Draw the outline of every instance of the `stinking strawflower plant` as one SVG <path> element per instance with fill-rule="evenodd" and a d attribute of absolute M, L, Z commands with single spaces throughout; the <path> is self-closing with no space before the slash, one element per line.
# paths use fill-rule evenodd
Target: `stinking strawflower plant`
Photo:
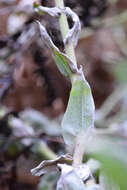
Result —
<path fill-rule="evenodd" d="M 40 14 L 44 13 L 49 15 L 54 18 L 59 19 L 60 28 L 65 48 L 65 52 L 61 52 L 58 47 L 56 47 L 51 38 L 47 32 L 45 27 L 38 21 L 37 22 L 40 29 L 40 33 L 43 41 L 47 46 L 51 52 L 54 60 L 59 70 L 65 77 L 69 77 L 73 86 L 71 90 L 67 108 L 62 121 L 62 133 L 66 146 L 69 147 L 70 153 L 72 157 L 68 154 L 62 155 L 54 160 L 47 160 L 43 161 L 35 168 L 31 170 L 32 174 L 36 176 L 40 176 L 49 172 L 54 171 L 59 171 L 60 169 L 61 174 L 56 187 L 57 190 L 98 190 L 102 189 L 107 190 L 107 189 L 118 190 L 127 190 L 127 158 L 127 147 L 125 147 L 126 139 L 117 136 L 113 140 L 112 135 L 101 134 L 101 136 L 95 133 L 92 137 L 92 142 L 91 139 L 91 135 L 93 130 L 94 122 L 94 113 L 95 113 L 93 97 L 91 91 L 91 89 L 85 77 L 81 66 L 78 67 L 74 49 L 77 44 L 79 35 L 81 28 L 80 21 L 76 13 L 75 13 L 68 7 L 64 7 L 64 3 L 63 0 L 55 0 L 56 7 L 50 8 L 41 6 L 34 2 L 34 10 Z M 101 164 L 101 168 L 103 172 L 100 173 L 100 182 L 101 186 L 96 185 L 94 180 L 91 186 L 88 182 L 91 177 L 91 172 L 87 164 L 83 164 L 83 159 L 84 153 L 89 153 L 90 151 L 92 157 L 98 160 Z M 67 17 L 71 17 L 73 24 L 73 28 L 69 29 Z M 122 143 L 117 143 L 116 138 L 120 142 Z M 112 147 L 112 151 L 108 150 Z M 117 153 L 119 149 L 120 154 Z"/>
<path fill-rule="evenodd" d="M 72 87 L 68 104 L 67 109 L 64 115 L 62 123 L 62 132 L 64 140 L 70 151 L 74 155 L 71 157 L 68 155 L 63 155 L 54 160 L 43 161 L 40 165 L 33 169 L 31 171 L 33 175 L 41 175 L 46 173 L 49 171 L 54 171 L 60 168 L 61 172 L 61 176 L 57 184 L 57 190 L 62 189 L 78 189 L 84 190 L 85 186 L 84 187 L 84 182 L 90 175 L 90 171 L 88 167 L 84 164 L 82 164 L 85 142 L 88 139 L 94 124 L 94 103 L 90 87 L 85 77 L 83 72 L 82 67 L 78 68 L 74 49 L 77 44 L 79 35 L 81 28 L 80 21 L 76 13 L 75 13 L 68 7 L 64 7 L 64 3 L 63 0 L 55 0 L 56 7 L 50 8 L 41 6 L 34 2 L 34 8 L 36 12 L 40 13 L 45 13 L 51 16 L 59 19 L 61 33 L 62 35 L 65 48 L 65 53 L 61 52 L 55 45 L 47 32 L 45 27 L 38 21 L 36 22 L 39 26 L 42 39 L 52 53 L 55 62 L 58 68 L 63 75 L 70 78 L 72 85 Z M 69 30 L 68 24 L 67 17 L 71 17 L 73 23 L 73 27 Z M 66 188 L 63 185 L 66 184 Z"/>

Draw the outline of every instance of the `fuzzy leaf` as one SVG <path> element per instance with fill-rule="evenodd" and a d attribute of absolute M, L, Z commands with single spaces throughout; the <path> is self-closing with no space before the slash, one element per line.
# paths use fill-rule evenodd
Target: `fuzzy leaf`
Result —
<path fill-rule="evenodd" d="M 85 135 L 89 133 L 86 133 L 92 131 L 90 130 L 93 126 L 94 122 L 94 103 L 90 87 L 88 83 L 83 77 L 79 76 L 75 76 L 75 77 L 72 83 L 72 87 L 68 104 L 67 109 L 64 116 L 62 123 L 62 127 L 64 139 L 66 144 L 68 145 L 73 149 L 75 145 L 76 137 L 79 135 L 77 134 L 82 134 L 82 138 L 85 138 Z"/>
<path fill-rule="evenodd" d="M 76 172 L 74 168 L 73 170 L 73 167 L 65 164 L 58 164 L 58 165 L 61 170 L 61 175 L 59 180 L 58 181 L 56 190 L 84 190 L 86 189 L 84 184 L 80 177 L 79 176 Z"/>
<path fill-rule="evenodd" d="M 60 52 L 56 51 L 54 51 L 54 56 L 53 57 L 57 66 L 59 70 L 63 75 L 67 77 L 70 76 L 71 76 L 72 73 L 69 67 L 68 62 L 65 56 L 63 56 Z"/>
<path fill-rule="evenodd" d="M 113 180 L 109 179 L 108 176 L 105 175 L 104 172 L 101 172 L 100 176 L 99 180 L 100 178 L 99 182 L 100 180 L 100 184 L 103 189 L 104 190 L 119 190 L 119 189 L 118 185 L 113 182 Z"/>
<path fill-rule="evenodd" d="M 58 163 L 65 164 L 63 163 L 71 164 L 72 162 L 72 158 L 68 155 L 63 155 L 54 160 L 45 160 L 40 163 L 37 167 L 31 170 L 32 175 L 36 176 L 40 176 L 49 172 L 49 173 L 53 171 L 57 171 L 58 169 L 57 165 Z"/>
<path fill-rule="evenodd" d="M 44 26 L 40 24 L 41 23 L 37 21 L 38 24 L 40 29 L 41 36 L 44 42 L 50 50 L 53 55 L 53 57 L 55 61 L 58 68 L 63 75 L 67 76 L 71 76 L 75 71 L 74 65 L 70 58 L 67 55 L 63 53 L 56 47 L 51 38 L 47 32 Z"/>
<path fill-rule="evenodd" d="M 55 172 L 51 173 L 49 173 L 44 175 L 44 176 L 41 177 L 39 184 L 37 188 L 37 190 L 54 190 L 54 188 L 56 185 L 57 181 L 59 177 L 59 175 Z"/>
<path fill-rule="evenodd" d="M 120 137 L 116 135 L 117 136 L 109 135 L 104 135 L 100 134 L 102 135 L 97 135 L 93 136 L 91 143 L 88 144 L 85 150 L 90 154 L 90 158 L 91 156 L 97 160 L 101 163 L 101 168 L 102 170 L 108 178 L 114 184 L 116 184 L 116 189 L 124 190 L 127 189 L 127 151 L 126 138 Z"/>
<path fill-rule="evenodd" d="M 90 176 L 91 178 L 91 174 L 92 175 L 89 167 L 87 166 L 89 165 L 84 164 L 83 164 L 79 165 L 79 166 L 74 168 L 74 169 L 80 178 L 81 179 L 83 180 L 84 183 Z"/>
<path fill-rule="evenodd" d="M 105 190 L 101 188 L 100 185 L 91 185 L 91 186 L 86 188 L 86 190 Z M 107 188 L 107 190 L 108 190 L 108 189 Z"/>
<path fill-rule="evenodd" d="M 42 130 L 45 134 L 53 136 L 56 136 L 61 135 L 61 132 L 59 124 L 57 120 L 52 120 L 48 119 L 45 115 L 38 111 L 33 109 L 25 109 L 24 111 L 20 112 L 19 117 L 20 115 L 21 121 L 22 119 L 25 124 L 28 124 L 33 127 L 35 131 L 38 132 L 38 130 Z M 20 131 L 22 129 L 21 127 Z"/>

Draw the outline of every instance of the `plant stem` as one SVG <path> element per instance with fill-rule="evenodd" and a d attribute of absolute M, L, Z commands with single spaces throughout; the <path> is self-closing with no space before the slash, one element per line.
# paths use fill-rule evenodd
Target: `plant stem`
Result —
<path fill-rule="evenodd" d="M 73 166 L 76 167 L 77 167 L 82 164 L 83 157 L 84 151 L 84 136 L 82 132 L 80 133 L 79 133 L 76 139 L 75 150 L 74 149 L 73 162 Z"/>
<path fill-rule="evenodd" d="M 84 139 L 82 139 L 82 134 L 79 134 L 77 137 L 75 147 L 73 158 L 73 166 L 76 167 L 80 165 L 82 163 L 84 150 Z M 60 28 L 63 40 L 66 36 L 69 30 L 69 27 L 66 15 L 65 14 L 61 14 L 60 19 L 59 17 Z M 69 56 L 76 66 L 77 68 L 77 63 L 75 53 L 74 47 L 72 43 L 70 43 L 65 45 L 65 51 L 68 56 Z M 55 0 L 56 6 L 63 9 L 64 7 L 64 1 L 62 0 Z M 72 81 L 73 83 L 73 80 Z"/>
<path fill-rule="evenodd" d="M 60 28 L 63 40 L 64 40 L 64 39 L 66 36 L 69 30 L 69 27 L 66 15 L 65 14 L 61 14 L 60 18 L 59 19 Z M 73 44 L 69 43 L 70 44 L 66 44 L 65 47 L 65 51 L 66 53 L 74 63 L 76 65 L 77 65 L 76 56 L 75 57 L 75 52 Z M 56 6 L 60 8 L 64 8 L 64 1 L 62 0 L 55 0 Z"/>
<path fill-rule="evenodd" d="M 57 156 L 47 145 L 43 142 L 42 142 L 37 145 L 39 152 L 42 156 L 44 158 L 50 160 L 56 159 L 57 157 Z"/>

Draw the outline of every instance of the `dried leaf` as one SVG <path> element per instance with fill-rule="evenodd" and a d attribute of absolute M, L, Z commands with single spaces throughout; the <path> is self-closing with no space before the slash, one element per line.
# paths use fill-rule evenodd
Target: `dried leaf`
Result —
<path fill-rule="evenodd" d="M 70 29 L 69 30 L 66 37 L 65 36 L 64 43 L 65 45 L 69 43 L 73 43 L 75 47 L 77 44 L 78 40 L 81 29 L 81 26 L 80 21 L 78 15 L 74 12 L 68 7 L 64 7 L 64 9 L 61 9 L 57 7 L 50 8 L 41 6 L 38 5 L 40 4 L 34 3 L 34 7 L 36 12 L 39 12 L 39 14 L 43 14 L 44 13 L 56 18 L 60 16 L 63 13 L 67 15 L 68 17 L 72 17 L 71 18 L 74 23 L 73 27 Z"/>
<path fill-rule="evenodd" d="M 74 45 L 75 46 L 76 46 L 78 41 L 80 32 L 81 30 L 81 26 L 79 18 L 77 14 L 72 11 L 69 7 L 67 7 L 63 10 L 61 11 L 64 12 L 66 15 L 71 17 L 74 23 L 74 25 L 70 30 L 69 28 L 69 33 L 68 31 L 67 35 L 64 40 L 64 44 L 73 43 Z"/>
<path fill-rule="evenodd" d="M 37 167 L 31 170 L 32 175 L 39 176 L 40 176 L 49 172 L 56 171 L 58 170 L 58 168 L 57 164 L 59 163 L 64 164 L 64 163 L 71 164 L 72 162 L 72 158 L 68 155 L 63 155 L 54 160 L 45 160 L 40 163 Z"/>
<path fill-rule="evenodd" d="M 61 12 L 59 8 L 55 7 L 52 8 L 41 6 L 35 2 L 34 4 L 34 8 L 36 12 L 39 12 L 39 14 L 44 14 L 44 13 L 49 15 L 53 17 L 57 17 L 55 18 L 59 17 Z"/>

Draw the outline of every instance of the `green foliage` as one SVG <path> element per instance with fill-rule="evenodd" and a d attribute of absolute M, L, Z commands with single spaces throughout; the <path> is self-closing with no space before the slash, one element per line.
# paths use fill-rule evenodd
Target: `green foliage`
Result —
<path fill-rule="evenodd" d="M 127 80 L 127 63 L 125 62 L 126 63 L 121 63 L 115 66 L 113 69 L 114 74 L 117 80 L 121 83 L 122 83 L 126 84 Z"/>
<path fill-rule="evenodd" d="M 99 180 L 100 182 L 101 187 L 105 190 L 119 190 L 119 189 L 118 185 L 115 184 L 112 179 L 107 176 L 104 172 L 101 172 Z"/>
<path fill-rule="evenodd" d="M 65 113 L 62 123 L 62 127 L 64 139 L 67 145 L 72 146 L 70 147 L 74 148 L 77 135 L 80 133 L 80 134 L 84 135 L 84 139 L 85 138 L 86 132 L 90 132 L 90 130 L 93 126 L 94 118 L 94 103 L 90 87 L 88 83 L 85 79 L 80 76 L 74 76 L 72 84 L 72 88 L 66 112 Z"/>
<path fill-rule="evenodd" d="M 66 112 L 65 112 L 62 123 L 62 134 L 64 138 L 65 144 L 71 148 L 71 154 L 73 151 L 73 160 L 65 159 L 65 156 L 62 156 L 54 160 L 44 161 L 38 166 L 31 170 L 34 175 L 39 176 L 48 172 L 55 171 L 60 169 L 61 173 L 60 177 L 57 183 L 57 190 L 121 190 L 127 190 L 127 159 L 126 161 L 127 153 L 127 148 L 125 145 L 125 140 L 121 138 L 116 135 L 111 135 L 111 131 L 109 129 L 109 135 L 99 135 L 97 130 L 92 131 L 94 124 L 94 113 L 95 111 L 93 98 L 90 87 L 84 76 L 82 70 L 78 68 L 72 57 L 68 57 L 68 52 L 65 54 L 58 49 L 55 45 L 44 27 L 38 22 L 40 29 L 41 36 L 53 55 L 53 57 L 60 72 L 65 76 L 70 78 L 72 82 L 72 87 Z M 60 17 L 63 13 L 72 17 L 72 21 L 75 23 L 73 29 L 66 29 L 70 32 L 66 34 L 64 41 L 65 49 L 68 49 L 67 46 L 77 44 L 77 40 L 80 30 L 80 24 L 78 16 L 69 8 L 63 8 L 63 1 L 56 0 L 57 7 L 51 8 L 38 6 L 35 2 L 34 7 L 38 12 L 40 11 L 56 18 Z M 87 177 L 84 181 L 81 174 L 85 175 L 86 170 L 87 166 L 83 172 L 82 169 L 82 160 L 84 152 L 96 160 L 100 163 L 100 172 L 98 175 L 100 174 L 100 184 L 96 184 L 95 180 L 93 180 L 93 184 L 88 185 L 89 180 Z M 125 79 L 121 77 L 121 70 L 118 74 L 116 69 L 116 74 L 119 79 L 124 81 Z M 67 22 L 66 17 L 64 17 L 61 23 L 61 25 Z M 93 177 L 91 171 L 88 177 Z"/>
<path fill-rule="evenodd" d="M 61 52 L 55 51 L 54 52 L 54 56 L 53 57 L 57 66 L 59 70 L 64 76 L 68 77 L 72 75 L 72 73 L 68 65 L 68 63 L 65 57 L 61 54 L 59 53 Z"/>
<path fill-rule="evenodd" d="M 34 8 L 38 8 L 39 4 L 35 2 L 34 1 L 33 6 Z"/>
<path fill-rule="evenodd" d="M 47 46 L 50 50 L 53 55 L 53 57 L 59 70 L 63 75 L 67 77 L 67 76 L 71 76 L 74 69 L 75 68 L 72 68 L 73 63 L 72 62 L 68 56 L 60 51 L 55 45 L 52 40 L 48 33 L 47 32 L 44 26 L 40 24 L 41 23 L 37 21 L 37 22 L 39 26 L 42 39 L 43 39 Z"/>
<path fill-rule="evenodd" d="M 87 151 L 91 154 L 90 155 L 101 163 L 101 169 L 107 176 L 105 179 L 105 186 L 111 186 L 108 184 L 116 184 L 116 188 L 117 186 L 119 187 L 115 189 L 118 189 L 123 190 L 127 189 L 127 158 L 126 160 L 127 155 L 127 151 L 126 140 L 117 136 L 101 135 L 95 135 L 93 138 L 91 143 L 87 145 L 89 146 L 88 147 Z M 106 181 L 107 179 L 107 183 Z"/>

